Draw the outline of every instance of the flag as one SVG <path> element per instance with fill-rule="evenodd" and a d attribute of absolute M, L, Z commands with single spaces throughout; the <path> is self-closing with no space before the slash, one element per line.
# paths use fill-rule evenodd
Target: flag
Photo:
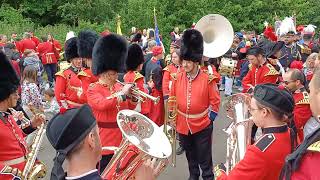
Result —
<path fill-rule="evenodd" d="M 155 39 L 157 46 L 161 46 L 161 41 L 159 35 L 159 31 L 157 23 L 156 12 L 155 7 L 154 9 L 154 16 L 155 30 Z"/>
<path fill-rule="evenodd" d="M 122 35 L 121 28 L 121 18 L 120 20 L 121 16 L 117 15 L 117 34 Z"/>

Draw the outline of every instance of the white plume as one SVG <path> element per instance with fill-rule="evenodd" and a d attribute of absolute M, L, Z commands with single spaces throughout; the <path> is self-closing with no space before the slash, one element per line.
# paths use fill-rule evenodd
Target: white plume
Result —
<path fill-rule="evenodd" d="M 310 24 L 308 25 L 304 28 L 303 33 L 314 33 L 315 32 L 315 28 L 318 28 L 314 25 Z"/>
<path fill-rule="evenodd" d="M 281 23 L 279 30 L 280 37 L 281 36 L 287 34 L 288 32 L 292 32 L 296 33 L 296 30 L 293 19 L 290 17 L 286 17 Z"/>
<path fill-rule="evenodd" d="M 75 37 L 75 33 L 73 31 L 69 31 L 66 35 L 66 40 L 64 41 L 66 41 L 74 37 Z"/>

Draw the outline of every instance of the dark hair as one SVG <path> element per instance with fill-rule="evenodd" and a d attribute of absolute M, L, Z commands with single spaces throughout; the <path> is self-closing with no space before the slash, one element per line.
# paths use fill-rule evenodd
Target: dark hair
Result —
<path fill-rule="evenodd" d="M 264 108 L 269 109 L 271 114 L 275 117 L 275 119 L 281 120 L 285 120 L 287 122 L 289 118 L 293 117 L 292 116 L 292 113 L 286 114 L 288 113 L 281 112 L 276 110 L 272 108 L 261 104 L 260 102 L 256 101 L 256 102 L 258 109 L 262 109 Z"/>
<path fill-rule="evenodd" d="M 49 89 L 45 89 L 44 94 L 50 96 L 50 97 L 54 97 L 55 95 L 54 90 L 51 88 L 47 88 Z"/>
<path fill-rule="evenodd" d="M 252 55 L 256 56 L 260 55 L 264 55 L 264 50 L 261 48 L 257 46 L 251 48 L 247 51 L 247 55 Z"/>
<path fill-rule="evenodd" d="M 33 83 L 37 82 L 37 70 L 34 66 L 30 65 L 27 65 L 24 69 L 22 77 L 23 82 L 25 80 L 31 80 L 35 82 Z"/>
<path fill-rule="evenodd" d="M 309 90 L 306 78 L 304 74 L 301 70 L 295 69 L 291 69 L 287 72 L 291 72 L 291 80 L 295 81 L 298 80 L 299 80 L 302 85 L 304 86 L 307 91 L 309 91 Z"/>
<path fill-rule="evenodd" d="M 45 36 L 42 36 L 41 38 L 42 42 L 45 42 L 49 39 Z"/>

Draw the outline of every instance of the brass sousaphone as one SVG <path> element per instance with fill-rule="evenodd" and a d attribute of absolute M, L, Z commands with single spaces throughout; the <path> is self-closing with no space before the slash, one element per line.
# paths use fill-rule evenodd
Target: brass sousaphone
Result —
<path fill-rule="evenodd" d="M 231 24 L 228 19 L 221 15 L 217 14 L 210 14 L 201 18 L 196 24 L 195 28 L 202 33 L 204 41 L 204 49 L 203 56 L 210 58 L 215 58 L 220 57 L 226 53 L 230 48 L 233 42 L 234 34 L 233 28 Z M 222 76 L 223 75 L 233 76 L 233 71 L 237 64 L 237 61 L 229 58 L 222 58 L 220 63 L 219 72 Z"/>

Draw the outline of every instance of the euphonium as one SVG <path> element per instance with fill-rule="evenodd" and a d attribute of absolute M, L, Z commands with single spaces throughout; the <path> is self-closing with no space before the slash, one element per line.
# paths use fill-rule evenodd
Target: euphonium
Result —
<path fill-rule="evenodd" d="M 174 168 L 176 165 L 176 136 L 177 138 L 176 129 L 176 122 L 177 110 L 176 97 L 174 96 L 170 96 L 166 102 L 165 107 L 165 119 L 164 123 L 163 128 L 164 133 L 166 134 L 170 142 L 172 147 L 172 150 L 171 163 Z"/>
<path fill-rule="evenodd" d="M 103 179 L 121 180 L 125 180 L 132 176 L 136 171 L 147 159 L 152 158 L 156 158 L 159 167 L 155 173 L 157 176 L 161 173 L 168 164 L 168 157 L 171 155 L 172 151 L 169 141 L 166 136 L 158 126 L 153 122 L 145 116 L 135 111 L 129 110 L 120 110 L 117 115 L 117 122 L 118 126 L 123 134 L 123 139 L 118 150 L 116 150 L 114 155 L 105 170 L 101 175 Z"/>
<path fill-rule="evenodd" d="M 231 119 L 232 123 L 227 127 L 225 131 L 228 135 L 227 142 L 226 169 L 227 175 L 237 163 L 243 158 L 247 148 L 247 146 L 251 144 L 251 131 L 253 122 L 250 118 L 249 107 L 250 109 L 250 99 L 251 99 L 249 95 L 244 93 L 239 93 L 232 96 L 228 98 L 223 106 L 226 112 L 227 117 Z"/>

